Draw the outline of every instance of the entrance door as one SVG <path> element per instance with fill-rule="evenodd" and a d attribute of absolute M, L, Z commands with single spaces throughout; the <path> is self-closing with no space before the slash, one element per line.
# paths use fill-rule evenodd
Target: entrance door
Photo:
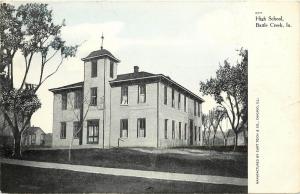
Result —
<path fill-rule="evenodd" d="M 193 145 L 193 120 L 190 119 L 189 127 L 190 131 L 190 145 Z"/>

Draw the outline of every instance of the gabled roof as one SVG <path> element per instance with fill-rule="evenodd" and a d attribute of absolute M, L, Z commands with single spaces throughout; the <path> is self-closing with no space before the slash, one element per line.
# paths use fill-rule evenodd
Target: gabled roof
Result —
<path fill-rule="evenodd" d="M 120 62 L 120 60 L 113 56 L 108 50 L 104 49 L 99 49 L 101 50 L 97 50 L 90 53 L 87 57 L 81 59 L 84 61 L 97 58 L 106 57 L 110 58 L 116 62 Z"/>
<path fill-rule="evenodd" d="M 166 76 L 162 74 L 154 74 L 147 72 L 145 72 L 141 71 L 143 72 L 139 72 L 124 74 L 118 75 L 116 79 L 109 81 L 109 82 L 112 87 L 116 86 L 120 86 L 126 84 L 134 84 L 138 83 L 142 81 L 146 81 L 151 83 L 154 82 L 160 81 L 172 86 L 183 92 L 187 94 L 193 98 L 199 100 L 201 103 L 205 101 L 200 97 L 184 87 L 179 84 L 171 79 L 169 76 Z"/>
<path fill-rule="evenodd" d="M 127 80 L 129 79 L 142 78 L 153 76 L 156 75 L 151 73 L 150 73 L 142 71 L 143 72 L 130 73 L 117 75 L 117 78 L 112 81 L 116 81 Z"/>
<path fill-rule="evenodd" d="M 30 135 L 34 134 L 38 131 L 40 130 L 40 132 L 41 130 L 44 135 L 46 133 L 39 127 L 29 127 L 26 131 L 25 129 L 24 135 Z"/>
<path fill-rule="evenodd" d="M 64 86 L 59 87 L 57 88 L 53 88 L 49 89 L 49 91 L 54 92 L 54 93 L 60 91 L 68 90 L 72 89 L 76 89 L 83 88 L 84 82 L 82 81 L 83 82 L 79 82 L 71 84 Z"/>

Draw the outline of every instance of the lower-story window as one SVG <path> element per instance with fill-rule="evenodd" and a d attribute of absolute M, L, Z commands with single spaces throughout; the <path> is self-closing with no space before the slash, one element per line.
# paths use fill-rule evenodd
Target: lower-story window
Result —
<path fill-rule="evenodd" d="M 184 134 L 184 138 L 186 141 L 187 133 L 187 123 L 185 123 Z"/>
<path fill-rule="evenodd" d="M 194 132 L 195 134 L 194 133 L 195 141 L 197 141 L 197 126 L 194 127 Z"/>
<path fill-rule="evenodd" d="M 201 127 L 198 127 L 199 135 L 198 134 L 199 138 L 199 142 L 201 139 Z"/>
<path fill-rule="evenodd" d="M 60 138 L 61 139 L 66 139 L 66 122 L 61 122 Z"/>
<path fill-rule="evenodd" d="M 146 119 L 144 118 L 139 118 L 137 121 L 137 137 L 146 137 Z"/>
<path fill-rule="evenodd" d="M 172 139 L 175 139 L 175 122 L 176 121 L 172 120 Z"/>
<path fill-rule="evenodd" d="M 97 144 L 99 141 L 99 120 L 88 120 L 87 123 L 87 143 L 90 144 Z"/>
<path fill-rule="evenodd" d="M 181 139 L 181 122 L 179 122 L 179 139 Z"/>
<path fill-rule="evenodd" d="M 121 119 L 120 124 L 120 137 L 123 138 L 127 138 L 128 136 L 128 119 Z"/>
<path fill-rule="evenodd" d="M 168 131 L 168 127 L 167 129 L 168 125 L 168 119 L 165 119 L 164 133 L 164 136 L 166 140 L 168 137 L 167 133 Z"/>

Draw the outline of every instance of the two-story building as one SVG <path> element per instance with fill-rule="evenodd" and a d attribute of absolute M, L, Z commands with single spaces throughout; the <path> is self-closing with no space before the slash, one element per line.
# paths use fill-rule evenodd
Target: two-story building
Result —
<path fill-rule="evenodd" d="M 53 146 L 68 146 L 73 138 L 73 144 L 80 146 L 104 148 L 118 147 L 155 147 L 160 148 L 169 147 L 201 145 L 201 126 L 202 106 L 203 100 L 198 96 L 174 81 L 169 77 L 162 74 L 155 74 L 139 71 L 139 67 L 135 66 L 132 73 L 122 74 L 117 75 L 117 70 L 120 60 L 115 57 L 107 50 L 103 49 L 91 52 L 87 57 L 82 59 L 84 63 L 84 81 L 62 87 L 50 89 L 54 94 L 53 111 Z"/>

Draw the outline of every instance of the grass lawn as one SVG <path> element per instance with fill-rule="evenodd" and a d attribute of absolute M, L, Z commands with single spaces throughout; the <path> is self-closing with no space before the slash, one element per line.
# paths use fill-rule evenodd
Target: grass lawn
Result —
<path fill-rule="evenodd" d="M 157 192 L 169 193 L 182 192 L 195 193 L 193 192 L 210 193 L 218 192 L 227 193 L 247 193 L 247 187 L 227 185 L 208 184 L 173 181 L 158 180 L 138 178 L 94 174 L 74 172 L 70 171 L 49 169 L 34 168 L 30 167 L 2 164 L 1 167 L 2 170 L 1 177 L 2 182 L 0 191 L 10 193 L 25 192 L 29 193 L 39 192 L 39 193 L 43 192 L 47 193 L 54 192 L 68 192 L 72 193 L 79 192 L 124 192 L 128 193 Z"/>
<path fill-rule="evenodd" d="M 23 160 L 44 161 L 62 163 L 66 163 L 86 165 L 119 168 L 123 168 L 143 170 L 148 170 L 172 172 L 208 175 L 216 175 L 223 176 L 247 178 L 247 153 L 215 152 L 215 151 L 205 155 L 194 156 L 172 153 L 149 153 L 123 148 L 115 148 L 111 149 L 82 149 L 72 150 L 72 161 L 68 163 L 68 150 L 37 150 L 25 151 L 23 154 Z M 209 153 L 211 152 L 205 151 Z"/>

